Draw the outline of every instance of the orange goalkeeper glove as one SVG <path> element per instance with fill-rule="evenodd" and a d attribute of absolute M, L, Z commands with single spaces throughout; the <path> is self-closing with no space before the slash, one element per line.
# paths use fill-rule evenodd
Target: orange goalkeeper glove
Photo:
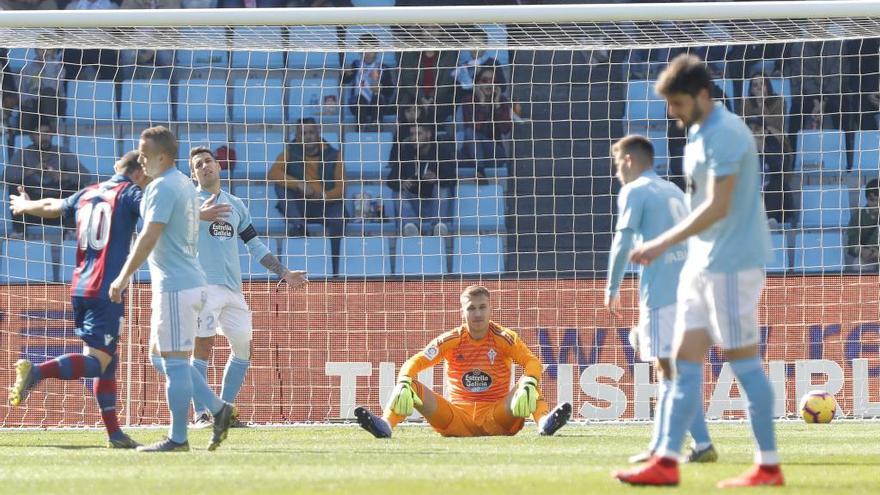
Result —
<path fill-rule="evenodd" d="M 392 394 L 387 407 L 395 414 L 401 416 L 410 416 L 413 412 L 414 406 L 422 406 L 422 401 L 415 392 L 412 386 L 412 378 L 404 376 L 399 381 Z"/>

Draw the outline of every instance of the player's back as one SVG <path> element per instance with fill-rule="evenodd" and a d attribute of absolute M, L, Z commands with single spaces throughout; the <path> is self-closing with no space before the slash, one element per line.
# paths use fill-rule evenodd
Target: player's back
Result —
<path fill-rule="evenodd" d="M 230 204 L 232 209 L 228 217 L 209 222 L 205 221 L 199 222 L 199 260 L 206 277 L 207 284 L 225 286 L 235 291 L 241 290 L 241 272 L 239 258 L 239 244 L 238 240 L 243 231 L 252 227 L 250 215 L 241 200 L 225 191 L 221 191 L 214 204 Z M 213 195 L 209 192 L 199 188 L 199 198 L 204 201 Z"/>
<path fill-rule="evenodd" d="M 634 232 L 643 242 L 655 238 L 681 221 L 687 214 L 684 193 L 676 186 L 658 176 L 650 169 L 634 181 L 624 186 L 620 194 L 621 202 L 633 203 L 629 205 L 621 205 L 621 211 L 631 212 L 639 217 L 629 220 Z M 649 308 L 656 308 L 674 304 L 676 300 L 676 294 L 680 272 L 687 255 L 686 244 L 682 243 L 669 248 L 661 257 L 640 270 L 640 303 Z"/>
<path fill-rule="evenodd" d="M 119 274 L 129 253 L 131 239 L 137 224 L 142 196 L 141 189 L 128 178 L 122 175 L 114 175 L 111 179 L 85 188 L 74 195 L 64 200 L 62 207 L 66 215 L 75 215 L 77 234 L 77 250 L 76 261 L 71 284 L 71 296 L 92 298 L 109 299 L 109 286 Z"/>
<path fill-rule="evenodd" d="M 714 272 L 734 272 L 752 268 L 761 268 L 769 260 L 771 251 L 770 238 L 761 190 L 761 169 L 754 136 L 741 118 L 717 103 L 711 114 L 701 125 L 691 127 L 685 152 L 685 170 L 689 179 L 689 196 L 690 208 L 694 209 L 706 199 L 706 188 L 710 176 L 720 177 L 735 175 L 736 181 L 730 206 L 726 216 L 714 225 L 689 240 L 688 265 Z"/>
<path fill-rule="evenodd" d="M 156 222 L 165 224 L 164 229 L 148 259 L 154 292 L 176 291 L 205 286 L 205 277 L 197 258 L 198 246 L 198 216 L 199 204 L 197 192 L 191 180 L 174 167 L 157 176 L 147 187 L 142 204 L 143 216 L 146 223 Z"/>

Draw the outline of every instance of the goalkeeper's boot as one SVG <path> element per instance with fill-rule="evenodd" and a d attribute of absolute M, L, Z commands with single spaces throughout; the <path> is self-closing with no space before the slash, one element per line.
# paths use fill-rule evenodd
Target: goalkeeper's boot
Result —
<path fill-rule="evenodd" d="M 355 408 L 354 412 L 357 421 L 360 426 L 377 438 L 390 438 L 392 435 L 392 431 L 390 426 L 386 420 L 371 413 L 367 408 L 359 406 Z"/>
<path fill-rule="evenodd" d="M 207 450 L 212 451 L 216 450 L 227 437 L 228 431 L 236 421 L 238 416 L 238 412 L 235 406 L 229 403 L 224 403 L 223 407 L 214 416 L 213 435 Z"/>
<path fill-rule="evenodd" d="M 203 412 L 197 417 L 192 425 L 192 428 L 197 429 L 202 429 L 210 427 L 214 424 L 208 412 Z"/>
<path fill-rule="evenodd" d="M 21 359 L 16 362 L 15 367 L 16 379 L 13 386 L 9 389 L 9 404 L 14 407 L 20 405 L 26 398 L 30 390 L 36 383 L 33 371 L 34 366 L 28 359 Z"/>
<path fill-rule="evenodd" d="M 679 477 L 678 462 L 672 459 L 654 456 L 642 467 L 631 469 L 632 470 L 614 472 L 613 476 L 623 483 L 634 485 L 659 486 L 677 486 L 679 483 Z"/>
<path fill-rule="evenodd" d="M 634 455 L 633 455 L 628 458 L 628 462 L 631 464 L 641 464 L 646 462 L 650 460 L 654 456 L 654 452 L 651 450 L 647 450 Z"/>
<path fill-rule="evenodd" d="M 718 460 L 718 456 L 717 452 L 712 445 L 710 445 L 702 449 L 698 449 L 695 447 L 690 450 L 686 456 L 684 462 L 687 463 L 713 463 Z"/>
<path fill-rule="evenodd" d="M 722 481 L 717 484 L 717 488 L 732 488 L 758 486 L 784 486 L 784 480 L 782 472 L 778 465 L 773 466 L 767 465 L 755 465 L 749 471 L 738 477 Z"/>
<path fill-rule="evenodd" d="M 566 424 L 571 417 L 572 409 L 571 403 L 564 402 L 559 404 L 545 416 L 541 420 L 539 426 L 539 435 L 544 436 L 551 436 Z"/>
<path fill-rule="evenodd" d="M 188 441 L 180 443 L 175 442 L 169 438 L 166 438 L 153 444 L 137 447 L 137 452 L 188 452 L 190 449 Z"/>
<path fill-rule="evenodd" d="M 141 446 L 141 445 L 126 434 L 122 433 L 116 438 L 112 438 L 108 439 L 107 447 L 111 449 L 135 449 Z"/>

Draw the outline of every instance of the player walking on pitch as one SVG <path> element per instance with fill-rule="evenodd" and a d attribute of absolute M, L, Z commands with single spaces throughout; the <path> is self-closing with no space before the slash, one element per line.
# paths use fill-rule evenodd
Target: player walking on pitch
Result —
<path fill-rule="evenodd" d="M 174 167 L 178 146 L 174 133 L 164 127 L 158 126 L 143 130 L 139 143 L 140 161 L 146 173 L 154 179 L 146 188 L 141 207 L 145 227 L 139 234 L 119 276 L 112 283 L 109 290 L 111 301 L 120 302 L 132 275 L 144 261 L 149 261 L 152 288 L 150 348 L 157 348 L 162 357 L 162 367 L 166 375 L 166 397 L 171 414 L 171 427 L 167 438 L 137 450 L 151 452 L 188 451 L 187 422 L 190 401 L 195 396 L 205 403 L 215 418 L 213 435 L 207 450 L 215 450 L 226 437 L 230 426 L 238 416 L 234 406 L 219 399 L 189 361 L 198 325 L 198 319 L 206 298 L 206 281 L 197 259 L 199 204 L 197 193 L 190 179 Z"/>
<path fill-rule="evenodd" d="M 690 214 L 675 226 L 633 250 L 631 260 L 644 265 L 654 262 L 675 245 L 688 239 L 688 257 L 679 282 L 675 345 L 675 379 L 667 416 L 669 425 L 654 457 L 642 468 L 613 473 L 622 482 L 637 485 L 676 485 L 679 481 L 678 457 L 686 430 L 692 424 L 699 402 L 705 354 L 713 342 L 721 345 L 748 402 L 750 423 L 756 444 L 755 466 L 744 475 L 718 483 L 720 488 L 784 484 L 777 451 L 773 420 L 773 391 L 763 368 L 759 353 L 760 335 L 757 318 L 757 306 L 765 278 L 764 266 L 771 256 L 770 238 L 761 193 L 760 167 L 754 138 L 742 119 L 711 99 L 713 81 L 706 66 L 695 56 L 681 55 L 673 60 L 658 78 L 656 89 L 667 101 L 669 114 L 688 130 L 688 143 L 685 149 L 684 164 L 687 177 Z"/>
<path fill-rule="evenodd" d="M 226 217 L 210 221 L 201 221 L 199 227 L 199 260 L 206 275 L 208 297 L 200 318 L 201 323 L 196 335 L 192 364 L 205 379 L 215 336 L 218 330 L 228 339 L 231 350 L 224 372 L 220 397 L 225 402 L 234 403 L 249 368 L 252 336 L 252 315 L 242 293 L 238 238 L 242 240 L 253 258 L 268 270 L 281 278 L 279 284 L 286 283 L 294 289 L 307 283 L 305 271 L 289 271 L 258 237 L 247 209 L 239 198 L 221 189 L 220 180 L 220 166 L 210 149 L 201 146 L 190 150 L 190 164 L 193 177 L 197 180 L 200 199 L 212 205 L 229 205 Z M 211 425 L 206 405 L 194 397 L 197 427 Z"/>
<path fill-rule="evenodd" d="M 113 302 L 108 295 L 108 288 L 112 280 L 118 275 L 129 252 L 130 241 L 138 220 L 143 188 L 150 181 L 138 161 L 138 152 L 132 150 L 115 164 L 115 175 L 107 181 L 89 186 L 65 199 L 48 198 L 32 201 L 20 186 L 18 195 L 9 197 L 13 215 L 34 215 L 46 218 L 74 215 L 77 232 L 77 263 L 74 269 L 70 290 L 77 336 L 84 342 L 83 352 L 63 355 L 35 366 L 25 358 L 16 363 L 16 380 L 9 394 L 9 405 L 18 406 L 41 380 L 52 378 L 67 380 L 94 378 L 93 389 L 108 436 L 108 448 L 134 448 L 140 445 L 120 430 L 116 411 L 117 389 L 115 374 L 119 360 L 116 351 L 123 323 L 124 307 L 123 301 Z"/>
<path fill-rule="evenodd" d="M 539 435 L 552 435 L 568 422 L 572 409 L 570 403 L 562 403 L 550 411 L 538 388 L 543 366 L 516 333 L 490 320 L 491 310 L 490 293 L 484 286 L 470 286 L 463 291 L 460 298 L 465 324 L 436 338 L 422 351 L 409 358 L 400 370 L 398 382 L 386 407 L 383 418 L 376 416 L 364 407 L 355 408 L 355 414 L 359 425 L 379 439 L 391 437 L 393 427 L 410 415 L 415 407 L 441 436 L 461 437 L 514 435 L 522 429 L 525 418 L 532 416 L 537 423 Z M 451 402 L 414 379 L 420 372 L 445 360 L 448 383 L 451 387 Z M 513 361 L 524 368 L 523 375 L 514 391 L 509 389 Z"/>
<path fill-rule="evenodd" d="M 672 227 L 687 215 L 683 193 L 677 186 L 658 177 L 653 169 L 654 151 L 652 144 L 646 137 L 630 134 L 613 145 L 612 152 L 617 177 L 622 186 L 618 196 L 618 216 L 615 235 L 609 258 L 609 272 L 604 304 L 615 317 L 620 315 L 619 289 L 634 240 L 648 241 Z M 687 250 L 684 242 L 669 248 L 665 254 L 641 270 L 639 282 L 640 308 L 638 324 L 630 333 L 633 346 L 643 361 L 654 361 L 659 382 L 653 434 L 647 451 L 629 458 L 631 463 L 645 462 L 655 453 L 664 434 L 666 405 L 670 398 L 672 372 L 670 363 L 676 306 L 676 291 L 682 266 L 686 258 Z M 688 462 L 713 462 L 717 460 L 717 454 L 711 443 L 702 408 L 699 407 L 689 428 L 695 444 L 686 458 Z M 698 402 L 702 405 L 702 394 Z"/>

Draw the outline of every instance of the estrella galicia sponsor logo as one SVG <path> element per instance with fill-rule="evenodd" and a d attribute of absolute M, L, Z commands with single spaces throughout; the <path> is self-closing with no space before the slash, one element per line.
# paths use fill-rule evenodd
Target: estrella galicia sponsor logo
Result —
<path fill-rule="evenodd" d="M 467 372 L 463 377 L 462 380 L 463 387 L 470 392 L 478 393 L 487 390 L 492 385 L 492 380 L 490 376 L 484 372 L 478 369 Z"/>
<path fill-rule="evenodd" d="M 229 240 L 233 238 L 234 234 L 234 230 L 233 226 L 229 223 L 222 220 L 216 220 L 210 224 L 209 229 L 209 233 L 212 237 L 217 238 L 221 240 Z"/>

